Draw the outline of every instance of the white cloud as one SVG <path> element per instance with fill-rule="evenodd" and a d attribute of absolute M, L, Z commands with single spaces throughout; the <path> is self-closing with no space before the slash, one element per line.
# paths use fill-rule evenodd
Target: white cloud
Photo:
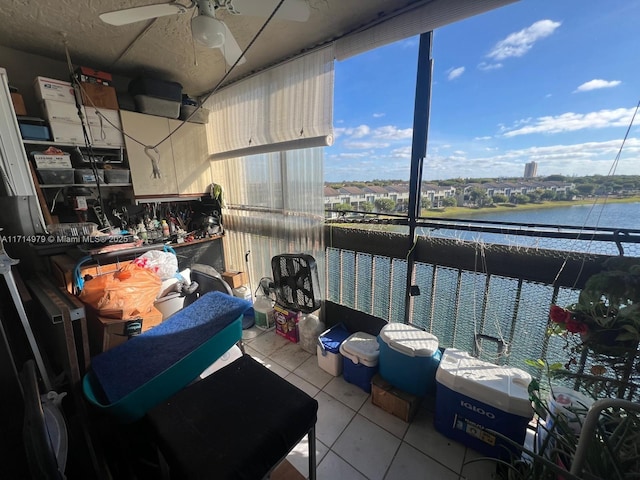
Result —
<path fill-rule="evenodd" d="M 573 93 L 589 91 L 597 89 L 608 88 L 616 87 L 622 83 L 618 80 L 609 81 L 600 79 L 594 79 L 584 83 L 579 86 Z"/>
<path fill-rule="evenodd" d="M 526 122 L 520 121 L 516 123 L 516 127 L 503 127 L 503 136 L 508 137 L 538 133 L 556 133 L 581 130 L 591 128 L 595 129 L 599 128 L 628 126 L 636 108 L 619 108 L 612 110 L 603 110 L 581 114 L 570 112 L 555 116 L 548 116 L 540 117 L 531 122 Z"/>
<path fill-rule="evenodd" d="M 465 70 L 464 66 L 460 67 L 454 68 L 448 70 L 448 80 L 452 80 L 459 77 L 463 74 Z"/>
<path fill-rule="evenodd" d="M 376 118 L 380 118 L 386 115 L 384 114 L 386 113 L 373 113 L 373 117 Z"/>
<path fill-rule="evenodd" d="M 389 143 L 370 141 L 361 141 L 357 142 L 349 141 L 345 141 L 344 144 L 345 147 L 351 149 L 368 149 L 383 148 L 387 148 L 391 145 L 387 144 Z"/>
<path fill-rule="evenodd" d="M 482 62 L 476 67 L 480 70 L 485 71 L 489 71 L 499 69 L 503 67 L 503 63 L 492 63 Z"/>
<path fill-rule="evenodd" d="M 389 125 L 377 128 L 371 131 L 371 137 L 383 139 L 388 140 L 399 140 L 411 138 L 413 134 L 412 128 L 400 129 L 395 126 Z"/>
<path fill-rule="evenodd" d="M 533 46 L 535 42 L 551 35 L 561 24 L 561 22 L 556 22 L 551 20 L 545 19 L 536 22 L 530 26 L 517 32 L 512 33 L 495 45 L 486 57 L 499 61 L 512 57 L 520 57 L 527 53 Z"/>
<path fill-rule="evenodd" d="M 479 137 L 475 137 L 474 140 L 478 141 L 485 140 L 489 140 L 493 137 L 491 136 L 483 136 Z"/>

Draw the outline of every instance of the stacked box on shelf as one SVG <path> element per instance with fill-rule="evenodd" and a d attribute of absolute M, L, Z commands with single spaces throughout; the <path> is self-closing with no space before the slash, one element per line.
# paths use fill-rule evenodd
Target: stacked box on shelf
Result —
<path fill-rule="evenodd" d="M 128 88 L 129 92 L 134 98 L 138 112 L 175 119 L 179 118 L 182 98 L 182 87 L 179 83 L 143 77 L 139 77 L 131 81 Z"/>
<path fill-rule="evenodd" d="M 100 108 L 96 108 L 85 106 L 86 117 L 91 137 L 92 145 L 97 146 L 124 147 L 124 138 L 122 134 L 122 127 L 118 110 Z"/>
<path fill-rule="evenodd" d="M 41 104 L 43 115 L 48 122 L 50 127 L 52 140 L 56 142 L 69 143 L 84 143 L 84 135 L 81 121 L 75 103 L 75 97 L 74 90 L 70 82 L 42 77 L 36 77 L 34 84 L 36 95 Z"/>

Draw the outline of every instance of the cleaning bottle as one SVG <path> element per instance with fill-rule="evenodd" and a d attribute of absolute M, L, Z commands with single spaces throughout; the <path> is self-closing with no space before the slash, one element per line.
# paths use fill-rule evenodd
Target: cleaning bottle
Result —
<path fill-rule="evenodd" d="M 262 294 L 256 294 L 256 297 L 253 306 L 255 317 L 255 326 L 263 330 L 268 330 L 275 324 L 274 315 L 275 311 L 273 307 L 274 301 L 267 296 Z"/>
<path fill-rule="evenodd" d="M 168 237 L 170 234 L 170 230 L 166 220 L 164 219 L 163 218 L 161 223 L 162 227 L 162 233 L 164 237 Z"/>

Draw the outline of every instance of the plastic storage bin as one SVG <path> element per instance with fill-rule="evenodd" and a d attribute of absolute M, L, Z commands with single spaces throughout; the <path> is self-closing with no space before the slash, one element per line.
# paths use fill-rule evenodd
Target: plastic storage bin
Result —
<path fill-rule="evenodd" d="M 344 325 L 340 323 L 320 334 L 318 338 L 317 351 L 318 364 L 320 368 L 334 376 L 341 376 L 343 369 L 343 358 L 339 351 L 340 345 L 351 335 Z"/>
<path fill-rule="evenodd" d="M 104 169 L 104 176 L 106 183 L 129 183 L 130 173 L 129 169 Z"/>
<path fill-rule="evenodd" d="M 134 95 L 137 110 L 142 113 L 176 119 L 180 116 L 180 102 L 158 98 L 146 95 Z"/>
<path fill-rule="evenodd" d="M 485 362 L 457 349 L 446 349 L 442 357 L 436 376 L 436 404 L 434 426 L 441 433 L 470 447 L 487 456 L 508 460 L 511 454 L 521 455 L 519 451 L 485 429 L 496 431 L 522 446 L 525 440 L 527 426 L 533 416 L 533 412 L 527 388 L 532 379 L 529 374 L 517 368 L 500 366 Z"/>
<path fill-rule="evenodd" d="M 343 363 L 343 374 L 346 381 L 359 387 L 370 394 L 371 391 L 371 380 L 378 370 L 379 351 L 379 347 L 376 336 L 371 335 L 364 332 L 357 332 L 348 337 L 340 346 L 340 352 L 344 358 Z"/>
<path fill-rule="evenodd" d="M 48 127 L 43 125 L 35 125 L 22 122 L 18 122 L 21 135 L 23 139 L 28 140 L 50 140 L 50 132 Z"/>
<path fill-rule="evenodd" d="M 149 96 L 176 102 L 180 105 L 182 98 L 182 85 L 178 83 L 145 77 L 139 77 L 130 81 L 128 88 L 129 93 L 134 96 L 141 95 Z"/>
<path fill-rule="evenodd" d="M 48 168 L 44 169 L 38 168 L 37 172 L 42 184 L 57 185 L 64 185 L 73 184 L 74 180 L 74 169 L 70 168 L 57 169 L 55 168 Z"/>
<path fill-rule="evenodd" d="M 195 123 L 205 124 L 208 123 L 210 111 L 208 109 L 191 105 L 181 105 L 180 112 L 180 119 Z"/>
<path fill-rule="evenodd" d="M 75 169 L 75 182 L 79 184 L 96 184 L 96 175 L 93 169 Z M 99 181 L 102 183 L 105 183 L 104 170 L 100 169 L 97 169 Z"/>
<path fill-rule="evenodd" d="M 381 331 L 378 337 L 378 342 L 380 347 L 379 366 L 379 371 L 382 377 L 391 384 L 401 390 L 417 396 L 423 396 L 430 392 L 435 390 L 435 376 L 441 356 L 437 337 L 412 326 L 401 323 L 388 323 Z"/>

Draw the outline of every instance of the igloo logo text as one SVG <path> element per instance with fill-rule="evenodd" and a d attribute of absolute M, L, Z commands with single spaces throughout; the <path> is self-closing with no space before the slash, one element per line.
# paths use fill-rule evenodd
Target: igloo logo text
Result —
<path fill-rule="evenodd" d="M 484 410 L 483 408 L 477 406 L 463 400 L 461 400 L 460 404 L 465 408 L 470 410 L 481 415 L 483 415 L 490 419 L 495 419 L 495 415 L 492 412 Z"/>

